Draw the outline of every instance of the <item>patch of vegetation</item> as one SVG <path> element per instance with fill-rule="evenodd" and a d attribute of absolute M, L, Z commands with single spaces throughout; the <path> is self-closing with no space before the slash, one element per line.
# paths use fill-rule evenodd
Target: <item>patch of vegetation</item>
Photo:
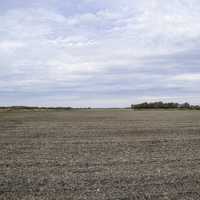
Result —
<path fill-rule="evenodd" d="M 10 106 L 6 107 L 7 106 L 3 107 L 0 107 L 1 110 L 15 111 L 16 110 L 69 110 L 74 108 L 71 107 L 45 107 L 29 106 Z"/>
<path fill-rule="evenodd" d="M 169 103 L 165 103 L 161 101 L 157 102 L 152 102 L 148 103 L 146 102 L 134 105 L 132 103 L 131 108 L 134 109 L 187 109 L 196 110 L 200 110 L 200 106 L 198 105 L 191 105 L 188 103 L 187 102 L 182 104 L 170 102 Z"/>

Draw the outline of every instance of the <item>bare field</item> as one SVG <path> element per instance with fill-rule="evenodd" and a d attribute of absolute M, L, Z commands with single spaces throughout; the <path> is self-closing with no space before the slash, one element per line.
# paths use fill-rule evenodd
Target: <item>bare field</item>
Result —
<path fill-rule="evenodd" d="M 12 112 L 0 111 L 0 199 L 27 200 L 72 200 L 105 200 L 200 200 L 200 111 L 143 111 L 121 110 L 73 110 L 68 111 Z"/>

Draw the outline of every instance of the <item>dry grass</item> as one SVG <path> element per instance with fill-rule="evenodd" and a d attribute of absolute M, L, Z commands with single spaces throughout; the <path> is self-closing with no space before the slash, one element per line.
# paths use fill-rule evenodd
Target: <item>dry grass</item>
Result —
<path fill-rule="evenodd" d="M 29 200 L 77 199 L 100 200 L 102 199 L 125 200 L 131 199 L 136 200 L 163 200 L 167 199 L 174 200 L 195 200 L 200 199 L 200 111 L 139 111 L 135 112 L 130 110 L 72 110 L 74 111 L 59 112 L 55 111 L 49 112 L 33 112 L 29 111 L 23 112 L 0 112 L 0 199 Z"/>

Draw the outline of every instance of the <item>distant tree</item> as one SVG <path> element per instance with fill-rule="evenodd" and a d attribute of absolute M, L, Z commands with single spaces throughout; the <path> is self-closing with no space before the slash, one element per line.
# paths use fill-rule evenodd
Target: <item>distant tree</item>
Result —
<path fill-rule="evenodd" d="M 185 109 L 190 109 L 190 104 L 186 102 L 186 103 L 181 104 L 180 107 L 180 108 Z"/>
<path fill-rule="evenodd" d="M 132 103 L 131 108 L 134 109 L 193 109 L 200 110 L 200 106 L 196 105 L 197 106 L 193 106 L 186 102 L 187 103 L 180 104 L 171 102 L 167 103 L 164 103 L 160 101 L 158 102 L 152 102 L 148 103 L 146 102 L 134 105 Z"/>

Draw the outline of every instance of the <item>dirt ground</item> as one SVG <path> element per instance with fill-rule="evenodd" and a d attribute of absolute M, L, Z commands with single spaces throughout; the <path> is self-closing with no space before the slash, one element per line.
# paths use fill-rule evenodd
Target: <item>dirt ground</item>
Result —
<path fill-rule="evenodd" d="M 60 111 L 32 111 L 0 112 L 0 200 L 6 200 L 73 200 L 105 200 L 200 200 L 200 111 L 136 111 L 128 110 L 82 110 Z"/>

